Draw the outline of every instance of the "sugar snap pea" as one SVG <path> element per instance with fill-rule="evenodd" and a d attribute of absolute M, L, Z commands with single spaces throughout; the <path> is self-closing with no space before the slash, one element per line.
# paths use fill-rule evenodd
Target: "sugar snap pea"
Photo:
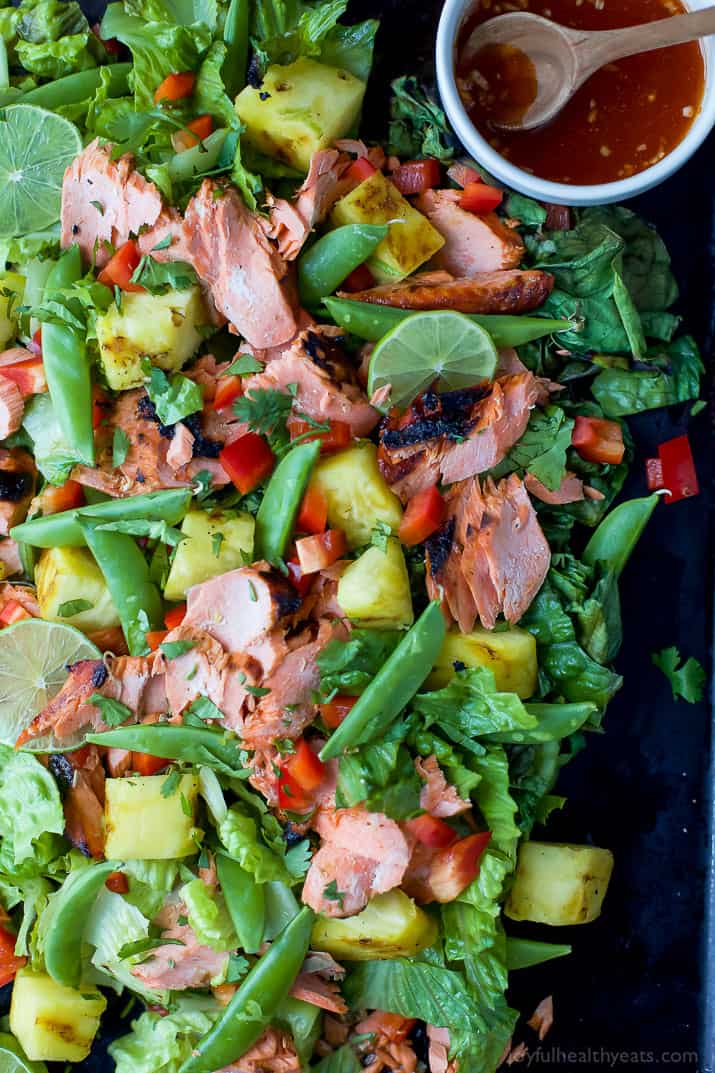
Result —
<path fill-rule="evenodd" d="M 53 895 L 43 916 L 45 966 L 49 975 L 59 983 L 74 988 L 80 985 L 82 973 L 81 945 L 82 941 L 82 925 L 86 920 L 97 896 L 110 873 L 118 868 L 117 863 L 109 861 L 93 864 L 82 870 L 70 874 L 57 893 Z"/>
<path fill-rule="evenodd" d="M 388 225 L 349 224 L 330 231 L 302 253 L 298 261 L 298 277 L 301 300 L 305 306 L 314 307 L 325 297 L 332 294 L 348 275 L 368 258 L 388 233 Z"/>
<path fill-rule="evenodd" d="M 425 609 L 418 620 L 405 635 L 361 695 L 345 719 L 321 750 L 319 758 L 323 761 L 340 755 L 344 749 L 366 742 L 384 732 L 414 695 L 428 676 L 442 646 L 447 631 L 439 602 L 433 601 Z"/>
<path fill-rule="evenodd" d="M 265 920 L 264 939 L 269 942 L 276 937 L 300 911 L 300 907 L 291 889 L 280 881 L 270 881 L 264 884 L 265 908 Z"/>
<path fill-rule="evenodd" d="M 191 502 L 191 489 L 178 488 L 144 494 L 121 499 L 109 499 L 102 502 L 49 515 L 36 517 L 13 528 L 11 535 L 17 541 L 43 548 L 74 546 L 82 546 L 87 543 L 79 521 L 83 513 L 104 521 L 140 519 L 162 521 L 173 526 L 183 518 Z"/>
<path fill-rule="evenodd" d="M 602 563 L 619 577 L 647 524 L 660 498 L 657 494 L 647 497 L 633 499 L 620 504 L 602 520 L 586 545 L 582 558 L 587 565 L 594 565 L 597 561 Z"/>
<path fill-rule="evenodd" d="M 232 101 L 246 83 L 249 44 L 250 0 L 230 0 L 224 23 L 223 37 L 226 48 L 226 55 L 222 70 L 226 91 Z"/>
<path fill-rule="evenodd" d="M 163 623 L 163 602 L 159 589 L 151 580 L 148 564 L 134 539 L 127 534 L 102 530 L 97 527 L 103 523 L 100 519 L 81 517 L 80 524 L 87 543 L 103 575 L 121 622 L 122 627 L 131 655 L 147 655 L 150 650 L 146 640 L 146 632 L 158 629 Z"/>
<path fill-rule="evenodd" d="M 87 735 L 85 740 L 91 743 L 145 753 L 155 756 L 202 765 L 235 776 L 243 771 L 240 740 L 234 736 L 229 736 L 226 732 L 208 727 L 199 727 L 157 723 L 127 725 L 96 734 Z"/>
<path fill-rule="evenodd" d="M 329 313 L 339 325 L 360 338 L 370 341 L 377 341 L 399 322 L 412 315 L 415 311 L 328 296 L 324 301 Z M 515 347 L 550 334 L 569 329 L 573 325 L 567 320 L 524 316 L 467 314 L 471 320 L 481 325 L 491 336 L 497 348 Z"/>
<path fill-rule="evenodd" d="M 55 80 L 47 84 L 33 88 L 22 95 L 17 101 L 26 104 L 31 104 L 51 110 L 63 106 L 79 102 L 93 96 L 101 81 L 103 71 L 109 74 L 108 97 L 122 96 L 128 92 L 128 77 L 132 67 L 132 63 L 124 62 L 89 69 Z"/>
<path fill-rule="evenodd" d="M 255 535 L 255 559 L 264 559 L 274 563 L 283 556 L 292 534 L 297 514 L 314 465 L 319 454 L 320 444 L 317 440 L 300 444 L 290 450 L 280 462 L 271 477 L 256 516 Z"/>
<path fill-rule="evenodd" d="M 260 959 L 252 967 L 221 1016 L 209 1033 L 200 1040 L 191 1056 L 180 1067 L 179 1073 L 212 1073 L 237 1060 L 253 1045 L 273 1019 L 279 1006 L 287 996 L 304 960 L 308 947 L 315 916 L 310 907 L 304 906 Z"/>
<path fill-rule="evenodd" d="M 94 432 L 92 422 L 92 392 L 91 365 L 84 336 L 75 328 L 65 323 L 45 322 L 42 327 L 42 344 L 43 364 L 49 391 L 57 421 L 64 437 L 83 463 L 90 466 L 94 465 Z M 69 286 L 81 278 L 82 274 L 80 247 L 74 244 L 64 251 L 48 275 L 44 297 L 51 299 L 55 293 Z"/>
<path fill-rule="evenodd" d="M 257 883 L 253 876 L 248 872 L 234 859 L 222 853 L 217 853 L 216 858 L 217 874 L 226 905 L 243 950 L 248 953 L 257 953 L 263 941 L 266 913 L 264 885 Z"/>

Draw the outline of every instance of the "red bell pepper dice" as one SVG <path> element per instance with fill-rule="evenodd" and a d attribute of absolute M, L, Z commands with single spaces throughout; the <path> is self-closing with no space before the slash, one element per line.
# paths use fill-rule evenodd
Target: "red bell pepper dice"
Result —
<path fill-rule="evenodd" d="M 408 161 L 392 172 L 391 179 L 401 194 L 409 196 L 420 193 L 426 190 L 439 186 L 441 181 L 441 169 L 438 160 L 430 159 Z"/>
<path fill-rule="evenodd" d="M 129 883 L 126 875 L 120 871 L 114 871 L 110 873 L 105 882 L 107 889 L 115 893 L 124 894 L 128 893 L 129 889 Z"/>
<path fill-rule="evenodd" d="M 17 973 L 26 963 L 27 959 L 23 957 L 16 957 L 14 951 L 17 937 L 7 928 L 0 926 L 0 987 L 4 986 L 12 981 Z"/>
<path fill-rule="evenodd" d="M 409 501 L 398 530 L 399 539 L 407 546 L 412 546 L 423 542 L 439 528 L 444 520 L 446 513 L 446 504 L 436 485 L 414 495 Z"/>
<path fill-rule="evenodd" d="M 367 264 L 363 263 L 353 270 L 342 283 L 340 289 L 346 292 L 353 293 L 372 288 L 375 284 L 375 280 L 373 275 Z"/>
<path fill-rule="evenodd" d="M 263 481 L 271 472 L 275 463 L 275 457 L 266 440 L 256 433 L 248 432 L 227 446 L 220 452 L 219 461 L 234 485 L 245 495 Z"/>
<path fill-rule="evenodd" d="M 356 696 L 341 695 L 337 695 L 330 701 L 319 705 L 320 713 L 324 723 L 330 729 L 336 729 L 347 716 L 358 699 Z"/>
<path fill-rule="evenodd" d="M 122 291 L 134 293 L 145 291 L 142 286 L 131 281 L 132 276 L 141 262 L 141 255 L 136 243 L 132 240 L 128 240 L 119 248 L 99 274 L 98 281 L 111 288 L 117 286 Z"/>
<path fill-rule="evenodd" d="M 288 579 L 301 597 L 304 597 L 310 589 L 313 581 L 313 575 L 304 573 L 297 558 L 294 555 L 286 564 L 288 571 Z"/>
<path fill-rule="evenodd" d="M 658 458 L 646 460 L 646 474 L 648 486 L 651 491 L 665 489 L 668 493 L 664 496 L 666 503 L 673 503 L 699 494 L 700 489 L 691 448 L 688 436 L 685 434 L 660 444 L 658 448 Z"/>
<path fill-rule="evenodd" d="M 291 441 L 299 439 L 303 442 L 319 440 L 321 444 L 321 454 L 348 446 L 352 438 L 350 428 L 347 423 L 337 420 L 328 422 L 329 427 L 327 431 L 315 429 L 311 424 L 298 418 L 290 417 L 287 423 Z"/>
<path fill-rule="evenodd" d="M 141 775 L 146 776 L 154 775 L 167 766 L 171 761 L 167 759 L 140 752 L 132 752 L 132 768 Z"/>
<path fill-rule="evenodd" d="M 596 463 L 619 464 L 623 459 L 625 451 L 622 428 L 619 422 L 600 418 L 576 416 L 572 436 L 572 445 L 583 459 Z"/>
<path fill-rule="evenodd" d="M 300 739 L 293 754 L 283 761 L 280 766 L 279 783 L 279 806 L 286 811 L 299 812 L 306 811 L 313 807 L 312 793 L 322 784 L 326 774 L 326 766 L 304 739 Z"/>
<path fill-rule="evenodd" d="M 165 102 L 171 103 L 190 96 L 193 92 L 196 81 L 196 75 L 191 72 L 170 73 L 161 83 L 154 94 L 154 100 L 157 104 Z"/>
<path fill-rule="evenodd" d="M 63 512 L 84 505 L 85 501 L 83 486 L 73 480 L 69 479 L 59 486 L 46 485 L 40 496 L 40 501 L 43 514 L 48 515 Z"/>
<path fill-rule="evenodd" d="M 242 381 L 240 376 L 234 375 L 230 375 L 219 378 L 213 401 L 213 410 L 218 411 L 223 410 L 230 406 L 242 393 Z"/>
<path fill-rule="evenodd" d="M 301 569 L 304 574 L 311 574 L 326 568 L 343 556 L 347 549 L 347 542 L 343 530 L 331 529 L 323 533 L 299 539 L 296 543 L 296 550 Z"/>
<path fill-rule="evenodd" d="M 167 630 L 172 630 L 176 628 L 182 623 L 187 611 L 187 607 L 186 603 L 181 603 L 165 611 L 164 619 Z"/>
<path fill-rule="evenodd" d="M 503 199 L 503 191 L 481 182 L 476 183 L 470 182 L 465 187 L 460 196 L 460 207 L 470 212 L 481 215 L 494 211 L 501 203 Z"/>
<path fill-rule="evenodd" d="M 357 184 L 361 183 L 375 173 L 378 169 L 365 157 L 358 157 L 349 168 L 346 175 Z"/>
<path fill-rule="evenodd" d="M 301 503 L 295 525 L 296 531 L 303 533 L 319 534 L 325 531 L 327 523 L 328 509 L 327 499 L 321 488 L 314 484 L 309 484 Z"/>
<path fill-rule="evenodd" d="M 453 828 L 440 819 L 425 813 L 406 822 L 405 827 L 416 839 L 420 843 L 431 848 L 442 849 L 448 847 L 457 841 L 457 835 Z"/>

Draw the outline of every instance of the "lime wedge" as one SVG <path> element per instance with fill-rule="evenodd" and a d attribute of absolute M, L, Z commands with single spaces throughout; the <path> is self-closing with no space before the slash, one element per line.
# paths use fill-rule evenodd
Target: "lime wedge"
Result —
<path fill-rule="evenodd" d="M 387 385 L 391 386 L 389 405 L 404 408 L 436 381 L 438 391 L 459 390 L 493 378 L 497 363 L 497 350 L 491 337 L 485 329 L 465 315 L 452 311 L 416 312 L 399 323 L 386 334 L 376 346 L 370 360 L 368 380 L 368 396 Z"/>
<path fill-rule="evenodd" d="M 21 733 L 60 689 L 67 677 L 67 665 L 82 659 L 96 659 L 102 654 L 78 629 L 66 624 L 50 622 L 39 619 L 24 619 L 3 630 L 0 645 L 0 742 L 13 745 Z"/>
<path fill-rule="evenodd" d="M 76 127 L 66 119 L 49 111 L 35 106 L 18 104 L 6 107 L 0 114 L 0 238 L 13 238 L 48 227 L 59 220 L 62 182 L 65 170 L 82 149 L 81 137 Z"/>
<path fill-rule="evenodd" d="M 8 1033 L 0 1033 L 0 1073 L 47 1073 L 47 1068 L 44 1062 L 31 1061 L 26 1058 L 17 1040 Z"/>

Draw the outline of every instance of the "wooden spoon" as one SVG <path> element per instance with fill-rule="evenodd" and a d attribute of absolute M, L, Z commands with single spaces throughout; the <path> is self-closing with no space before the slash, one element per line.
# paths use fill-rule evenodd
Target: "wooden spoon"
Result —
<path fill-rule="evenodd" d="M 715 6 L 700 11 L 683 14 L 632 27 L 602 31 L 587 31 L 568 28 L 538 15 L 522 12 L 499 15 L 475 28 L 464 46 L 464 58 L 467 63 L 473 63 L 479 51 L 487 45 L 509 45 L 525 53 L 535 69 L 536 95 L 521 117 L 510 121 L 493 119 L 498 125 L 512 129 L 532 129 L 551 120 L 581 86 L 595 71 L 608 63 L 631 55 L 687 42 L 715 33 Z"/>

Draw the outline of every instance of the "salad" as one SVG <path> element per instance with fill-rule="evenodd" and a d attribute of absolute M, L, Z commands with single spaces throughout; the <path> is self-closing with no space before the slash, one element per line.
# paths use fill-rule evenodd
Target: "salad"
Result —
<path fill-rule="evenodd" d="M 508 974 L 570 953 L 570 945 L 545 940 L 543 927 L 585 924 L 600 914 L 614 862 L 609 848 L 548 841 L 548 816 L 567 804 L 556 788 L 559 771 L 586 745 L 622 682 L 613 665 L 622 639 L 618 580 L 657 505 L 698 493 L 687 435 L 665 443 L 647 465 L 648 495 L 615 504 L 634 457 L 626 416 L 698 398 L 702 365 L 696 342 L 681 329 L 668 253 L 655 230 L 623 206 L 570 211 L 503 190 L 461 153 L 439 107 L 411 75 L 396 80 L 383 140 L 364 142 L 359 128 L 378 22 L 342 23 L 347 0 L 123 0 L 92 27 L 75 1 L 27 0 L 0 11 L 0 985 L 13 984 L 8 1020 L 0 1026 L 2 1073 L 42 1073 L 46 1064 L 83 1062 L 99 1033 L 122 1031 L 108 1049 L 118 1073 L 489 1072 L 525 1053 L 511 1042 L 520 1013 L 507 1004 Z M 702 691 L 701 669 L 667 649 L 659 663 L 686 700 Z M 554 1018 L 547 998 L 527 1022 L 542 1039 Z"/>

